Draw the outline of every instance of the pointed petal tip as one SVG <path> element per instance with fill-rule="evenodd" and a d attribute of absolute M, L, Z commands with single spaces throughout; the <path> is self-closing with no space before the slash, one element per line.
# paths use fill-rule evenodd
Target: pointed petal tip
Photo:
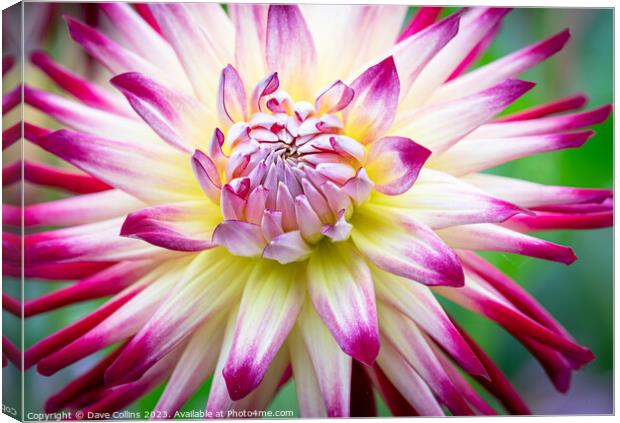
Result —
<path fill-rule="evenodd" d="M 227 367 L 222 370 L 223 375 L 230 398 L 234 401 L 240 400 L 252 392 L 260 383 L 262 379 L 258 379 L 255 370 L 251 366 Z"/>
<path fill-rule="evenodd" d="M 370 367 L 374 364 L 379 353 L 381 345 L 379 337 L 377 333 L 369 328 L 365 333 L 360 333 L 346 348 L 345 353 L 362 363 Z"/>

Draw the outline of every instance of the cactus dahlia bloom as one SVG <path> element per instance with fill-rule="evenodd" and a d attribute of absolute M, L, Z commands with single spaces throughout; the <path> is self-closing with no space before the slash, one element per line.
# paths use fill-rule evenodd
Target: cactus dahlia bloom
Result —
<path fill-rule="evenodd" d="M 85 172 L 81 173 L 25 162 L 25 180 L 80 194 L 24 208 L 24 225 L 62 227 L 30 233 L 24 237 L 25 276 L 78 282 L 24 303 L 26 317 L 92 298 L 112 297 L 95 311 L 25 350 L 25 364 L 48 376 L 110 345 L 115 349 L 46 402 L 48 412 L 65 408 L 99 411 L 119 410 L 164 381 L 168 382 L 156 408 L 159 417 L 170 417 L 211 377 L 207 412 L 264 409 L 289 377 L 295 381 L 302 416 L 374 415 L 374 389 L 397 415 L 486 414 L 497 412 L 473 389 L 478 383 L 495 395 L 508 413 L 528 413 L 526 405 L 482 349 L 441 307 L 435 296 L 445 297 L 500 324 L 532 352 L 560 392 L 568 389 L 571 373 L 593 359 L 530 295 L 473 251 L 489 250 L 520 254 L 567 264 L 576 259 L 571 249 L 526 234 L 530 231 L 608 227 L 612 222 L 611 191 L 548 186 L 480 172 L 526 155 L 579 146 L 594 134 L 586 127 L 606 120 L 610 107 L 575 113 L 586 101 L 579 95 L 497 119 L 496 115 L 535 85 L 513 77 L 559 51 L 570 36 L 567 30 L 468 73 L 467 69 L 493 37 L 507 9 L 474 8 L 437 21 L 437 8 L 423 8 L 405 25 L 406 8 L 391 6 L 305 6 L 229 5 L 227 11 L 214 4 L 155 4 L 135 9 L 125 4 L 102 4 L 115 34 L 108 36 L 69 17 L 67 21 L 72 38 L 112 73 L 111 87 L 100 87 L 64 69 L 42 52 L 31 59 L 74 99 L 25 86 L 25 102 L 71 128 L 54 131 L 25 124 L 25 136 L 33 143 Z M 8 236 L 5 263 L 9 270 L 18 256 L 19 241 Z"/>

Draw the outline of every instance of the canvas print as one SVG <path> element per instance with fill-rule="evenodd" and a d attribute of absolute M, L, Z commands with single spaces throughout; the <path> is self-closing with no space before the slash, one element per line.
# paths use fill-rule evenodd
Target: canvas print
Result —
<path fill-rule="evenodd" d="M 3 300 L 3 413 L 20 421 L 263 418 L 599 414 L 613 414 L 613 170 L 613 9 L 513 8 L 466 5 L 459 7 L 412 5 L 24 2 L 3 10 Z"/>

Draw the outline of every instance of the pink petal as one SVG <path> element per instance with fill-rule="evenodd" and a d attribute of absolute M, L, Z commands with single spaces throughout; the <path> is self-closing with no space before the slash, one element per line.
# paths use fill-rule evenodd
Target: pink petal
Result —
<path fill-rule="evenodd" d="M 475 379 L 490 393 L 497 398 L 508 411 L 515 415 L 530 415 L 531 412 L 518 393 L 507 378 L 475 341 L 461 328 L 457 326 L 459 331 L 483 364 L 488 376 L 474 376 Z"/>
<path fill-rule="evenodd" d="M 282 264 L 286 264 L 303 260 L 309 257 L 313 250 L 305 241 L 299 230 L 295 231 L 286 232 L 271 239 L 265 248 L 262 255 L 265 258 L 275 260 Z"/>
<path fill-rule="evenodd" d="M 87 53 L 91 55 L 102 64 L 113 74 L 119 74 L 127 72 L 139 72 L 152 77 L 163 82 L 168 82 L 169 85 L 180 87 L 185 93 L 189 87 L 184 78 L 174 80 L 163 71 L 157 67 L 130 50 L 126 49 L 115 42 L 95 29 L 70 17 L 65 16 L 70 35 L 74 41 L 81 45 Z"/>
<path fill-rule="evenodd" d="M 402 99 L 401 103 L 406 109 L 410 109 L 422 106 L 434 92 L 438 89 L 469 54 L 488 34 L 496 30 L 498 24 L 510 10 L 505 8 L 478 7 L 469 9 L 461 15 L 458 34 L 440 51 L 424 69 L 410 89 L 407 97 Z M 417 142 L 421 141 L 414 138 Z"/>
<path fill-rule="evenodd" d="M 346 214 L 344 208 L 338 212 L 337 221 L 333 224 L 328 224 L 324 225 L 321 229 L 321 233 L 326 236 L 330 238 L 334 242 L 339 242 L 347 240 L 350 236 L 351 231 L 353 227 L 346 219 Z"/>
<path fill-rule="evenodd" d="M 337 112 L 347 107 L 353 99 L 355 95 L 354 90 L 341 81 L 339 79 L 323 91 L 317 97 L 315 101 L 315 109 L 321 114 Z"/>
<path fill-rule="evenodd" d="M 487 194 L 483 191 L 458 179 L 444 173 L 425 169 L 418 178 L 414 186 L 407 192 L 399 196 L 374 195 L 371 207 L 376 207 L 377 211 L 398 215 L 411 216 L 434 229 L 466 224 L 498 222 L 502 222 L 519 213 L 532 213 L 518 206 Z"/>
<path fill-rule="evenodd" d="M 409 139 L 402 137 L 391 136 L 382 138 L 371 145 L 368 154 L 368 159 L 365 168 L 378 191 L 390 195 L 397 195 L 407 191 L 412 187 L 423 165 L 430 155 L 430 151 Z"/>
<path fill-rule="evenodd" d="M 462 97 L 473 93 L 477 90 L 485 89 L 510 78 L 514 78 L 526 70 L 545 60 L 562 49 L 570 37 L 570 32 L 566 29 L 558 34 L 506 56 L 447 83 L 440 87 L 431 99 L 430 102 L 441 102 Z"/>
<path fill-rule="evenodd" d="M 264 101 L 263 97 L 274 93 L 278 89 L 280 84 L 278 75 L 277 71 L 273 73 L 268 75 L 258 82 L 252 93 L 250 101 L 250 111 L 253 113 L 263 110 L 263 105 Z"/>
<path fill-rule="evenodd" d="M 346 181 L 342 188 L 342 190 L 350 196 L 356 206 L 359 206 L 365 202 L 369 197 L 374 186 L 366 171 L 363 167 L 357 170 L 356 176 Z"/>
<path fill-rule="evenodd" d="M 299 283 L 297 269 L 278 266 L 265 262 L 255 267 L 254 274 L 245 285 L 230 352 L 223 370 L 223 374 L 231 399 L 235 401 L 244 397 L 257 387 L 267 371 L 269 364 L 286 338 L 299 314 L 305 294 L 303 285 Z"/>
<path fill-rule="evenodd" d="M 604 105 L 590 111 L 547 117 L 509 122 L 490 123 L 482 126 L 470 134 L 469 137 L 474 138 L 479 138 L 516 137 L 534 135 L 547 134 L 555 132 L 570 131 L 587 127 L 604 122 L 608 117 L 612 109 L 612 105 Z"/>
<path fill-rule="evenodd" d="M 534 208 L 539 207 L 544 207 L 556 205 L 564 205 L 590 203 L 600 203 L 614 196 L 612 190 L 602 189 L 579 188 L 558 186 L 550 186 L 517 179 L 487 174 L 472 174 L 462 179 L 467 182 L 491 194 L 524 207 Z"/>
<path fill-rule="evenodd" d="M 208 114 L 200 104 L 191 97 L 181 95 L 138 73 L 125 73 L 111 78 L 111 83 L 124 94 L 133 108 L 155 132 L 171 145 L 185 152 L 191 151 L 193 146 L 199 145 L 201 141 L 199 137 L 204 127 L 200 123 Z"/>
<path fill-rule="evenodd" d="M 69 228 L 31 234 L 23 236 L 24 259 L 27 264 L 49 264 L 62 261 L 66 262 L 91 260 L 98 261 L 105 261 L 126 260 L 143 258 L 170 257 L 174 255 L 161 249 L 150 246 L 138 240 L 125 238 L 118 236 L 123 218 L 103 221 L 97 223 L 75 226 Z M 6 256 L 7 260 L 13 260 L 13 251 L 7 247 Z"/>
<path fill-rule="evenodd" d="M 165 37 L 173 48 L 190 82 L 194 92 L 201 101 L 208 106 L 215 106 L 214 95 L 217 91 L 217 79 L 221 70 L 231 58 L 221 54 L 218 45 L 201 26 L 200 16 L 192 10 L 191 5 L 187 4 L 152 4 L 151 8 Z"/>
<path fill-rule="evenodd" d="M 358 249 L 377 266 L 396 275 L 402 276 L 427 285 L 436 285 L 461 286 L 463 282 L 463 275 L 460 263 L 453 250 L 444 243 L 430 228 L 413 218 L 376 212 L 363 206 L 357 209 L 351 221 L 353 228 L 351 235 L 353 241 Z"/>
<path fill-rule="evenodd" d="M 400 101 L 404 99 L 417 78 L 428 64 L 441 50 L 451 40 L 455 37 L 459 29 L 460 14 L 457 13 L 402 41 L 390 49 L 387 54 L 393 56 L 395 61 L 401 85 Z"/>
<path fill-rule="evenodd" d="M 343 113 L 348 134 L 363 144 L 369 144 L 377 139 L 390 128 L 395 117 L 400 87 L 399 79 L 393 57 L 389 57 L 380 63 L 369 68 L 352 82 L 351 87 L 355 93 L 354 102 L 347 107 Z"/>
<path fill-rule="evenodd" d="M 60 308 L 64 306 L 103 297 L 117 294 L 124 289 L 138 280 L 153 268 L 154 264 L 144 261 L 132 261 L 119 263 L 81 280 L 79 282 L 24 302 L 24 316 L 31 316 Z"/>
<path fill-rule="evenodd" d="M 35 184 L 54 188 L 78 194 L 83 194 L 99 192 L 108 190 L 112 187 L 92 176 L 63 169 L 58 168 L 43 164 L 27 161 L 23 161 L 24 171 L 24 179 L 29 182 Z"/>
<path fill-rule="evenodd" d="M 171 416 L 183 406 L 208 378 L 214 371 L 222 341 L 224 326 L 222 321 L 218 319 L 213 319 L 204 323 L 191 337 L 171 375 L 166 387 L 153 411 L 156 415 Z"/>
<path fill-rule="evenodd" d="M 103 181 L 147 202 L 156 202 L 195 199 L 197 184 L 194 180 L 188 180 L 184 175 L 187 168 L 187 159 L 185 155 L 169 150 L 162 151 L 156 148 L 143 149 L 142 146 L 64 130 L 60 130 L 36 139 L 35 144 L 81 169 L 95 176 Z"/>
<path fill-rule="evenodd" d="M 587 102 L 587 97 L 581 93 L 537 106 L 532 107 L 516 113 L 497 119 L 496 122 L 510 122 L 524 120 L 534 119 L 550 115 L 582 108 Z"/>
<path fill-rule="evenodd" d="M 31 204 L 23 207 L 17 217 L 21 223 L 22 211 L 24 226 L 64 226 L 86 224 L 122 216 L 144 206 L 144 204 L 119 190 L 107 190 L 97 193 L 86 194 L 37 204 Z M 8 214 L 3 213 L 4 224 L 14 224 L 7 221 Z M 13 223 L 19 225 L 17 221 Z"/>
<path fill-rule="evenodd" d="M 298 324 L 299 332 L 303 338 L 307 353 L 316 376 L 323 401 L 323 405 L 328 417 L 342 417 L 349 416 L 350 412 L 351 373 L 352 361 L 351 357 L 344 353 L 324 323 L 311 304 L 307 301 L 299 317 Z"/>
<path fill-rule="evenodd" d="M 183 71 L 173 49 L 169 45 L 158 32 L 153 29 L 129 4 L 113 3 L 104 3 L 101 8 L 113 25 L 115 30 L 132 50 L 161 69 L 171 74 L 178 75 L 182 75 Z"/>
<path fill-rule="evenodd" d="M 429 416 L 443 416 L 444 412 L 427 384 L 420 376 L 406 361 L 394 346 L 389 342 L 382 342 L 381 351 L 377 360 L 378 364 L 385 375 L 396 388 L 406 399 L 413 408 L 422 415 Z"/>
<path fill-rule="evenodd" d="M 266 243 L 262 233 L 261 227 L 256 225 L 240 221 L 232 220 L 226 220 L 218 225 L 213 233 L 212 242 L 225 247 L 234 255 L 246 257 L 255 257 L 261 255 Z"/>
<path fill-rule="evenodd" d="M 283 88 L 290 94 L 296 98 L 301 98 L 312 93 L 306 93 L 302 87 L 306 87 L 314 75 L 316 63 L 316 53 L 313 40 L 305 21 L 297 5 L 270 5 L 267 18 L 266 41 L 266 62 L 270 71 L 278 73 Z"/>
<path fill-rule="evenodd" d="M 222 71 L 219 84 L 217 100 L 217 107 L 219 120 L 223 123 L 230 124 L 246 120 L 247 112 L 247 102 L 244 85 L 236 69 L 229 64 Z"/>
<path fill-rule="evenodd" d="M 123 339 L 131 334 L 124 333 L 124 329 L 132 329 L 129 325 L 113 334 L 107 335 L 106 331 L 98 334 L 98 338 L 89 338 L 89 334 L 93 331 L 98 331 L 94 329 L 121 309 L 139 294 L 143 287 L 139 287 L 135 289 L 131 289 L 119 294 L 95 311 L 41 340 L 26 350 L 24 354 L 25 368 L 28 368 L 38 363 L 37 368 L 40 374 L 50 375 L 80 359 L 104 347 L 109 337 L 112 342 Z M 133 321 L 138 321 L 137 316 L 133 315 Z M 112 339 L 117 334 L 118 338 Z"/>
<path fill-rule="evenodd" d="M 121 101 L 109 92 L 85 79 L 81 78 L 69 70 L 56 63 L 52 58 L 42 51 L 36 51 L 32 53 L 31 60 L 33 64 L 39 68 L 59 86 L 86 105 L 108 111 L 114 113 L 126 115 L 127 111 Z"/>
<path fill-rule="evenodd" d="M 293 379 L 295 384 L 300 411 L 302 417 L 318 418 L 327 416 L 327 411 L 322 397 L 318 379 L 311 360 L 301 332 L 298 328 L 293 328 L 287 340 L 287 344 L 290 350 Z"/>
<path fill-rule="evenodd" d="M 373 267 L 372 272 L 378 300 L 387 305 L 399 311 L 405 316 L 414 322 L 429 335 L 465 370 L 471 374 L 485 375 L 485 370 L 481 363 L 453 324 L 445 311 L 429 288 Z"/>
<path fill-rule="evenodd" d="M 308 265 L 308 290 L 313 303 L 317 311 L 344 352 L 368 365 L 373 363 L 379 351 L 379 342 L 374 293 L 372 278 L 369 270 L 363 259 L 349 247 L 343 244 L 334 244 L 326 243 L 320 245 L 310 258 Z"/>
<path fill-rule="evenodd" d="M 210 240 L 212 233 L 219 219 L 211 217 L 217 213 L 217 209 L 213 206 L 209 207 L 201 202 L 189 202 L 155 206 L 131 213 L 127 216 L 120 231 L 120 235 L 140 239 L 157 246 L 176 251 L 200 251 L 214 246 Z"/>
<path fill-rule="evenodd" d="M 541 239 L 522 234 L 500 226 L 491 224 L 479 224 L 475 225 L 468 225 L 442 229 L 436 232 L 449 245 L 454 248 L 474 250 L 509 252 L 563 263 L 568 265 L 574 262 L 577 258 L 571 248 L 557 244 Z"/>
<path fill-rule="evenodd" d="M 468 134 L 488 121 L 526 92 L 533 88 L 534 84 L 529 82 L 517 80 L 507 80 L 493 87 L 457 100 L 423 108 L 399 115 L 399 123 L 395 124 L 398 134 L 403 135 L 432 150 L 433 154 L 439 154 L 446 150 Z"/>
<path fill-rule="evenodd" d="M 295 209 L 296 219 L 302 235 L 304 239 L 310 242 L 316 242 L 322 237 L 320 232 L 323 225 L 320 219 L 312 207 L 305 195 L 300 195 L 295 198 Z"/>
<path fill-rule="evenodd" d="M 473 413 L 451 381 L 433 350 L 428 340 L 420 329 L 410 320 L 398 312 L 387 307 L 379 307 L 379 319 L 381 323 L 382 333 L 385 337 L 427 384 L 441 402 L 455 415 L 472 415 Z"/>
<path fill-rule="evenodd" d="M 196 150 L 193 155 L 191 161 L 192 169 L 202 189 L 210 200 L 215 204 L 219 204 L 220 201 L 221 183 L 219 172 L 216 166 L 213 162 L 210 157 L 205 154 L 200 150 Z"/>
<path fill-rule="evenodd" d="M 27 86 L 24 86 L 24 102 L 46 114 L 63 124 L 82 132 L 99 136 L 120 139 L 131 139 L 136 145 L 151 145 L 157 138 L 144 124 L 134 119 L 84 105 L 67 98 L 52 93 Z M 41 134 L 36 138 L 30 140 L 34 142 L 46 134 Z M 28 132 L 23 135 L 28 136 Z"/>
<path fill-rule="evenodd" d="M 462 175 L 487 169 L 514 160 L 536 154 L 570 148 L 579 148 L 590 138 L 594 135 L 594 130 L 572 133 L 563 133 L 544 135 L 487 139 L 466 139 L 458 143 L 443 154 L 434 159 L 429 164 L 435 168 L 441 169 L 455 175 Z"/>
<path fill-rule="evenodd" d="M 232 256 L 223 249 L 212 249 L 195 256 L 189 264 L 185 262 L 181 271 L 170 275 L 178 285 L 175 289 L 168 289 L 155 308 L 139 326 L 130 342 L 122 353 L 106 372 L 106 383 L 109 385 L 130 382 L 139 379 L 142 375 L 190 336 L 203 323 L 209 319 L 214 318 L 231 306 L 240 293 L 241 285 L 249 275 L 249 266 L 238 258 Z M 181 308 L 184 313 L 177 313 Z"/>
<path fill-rule="evenodd" d="M 259 81 L 266 74 L 265 55 L 264 51 L 265 47 L 268 5 L 262 4 L 229 4 L 229 15 L 234 25 L 235 33 L 235 66 L 241 72 L 242 80 L 251 86 Z"/>
<path fill-rule="evenodd" d="M 434 23 L 439 16 L 442 10 L 442 7 L 420 7 L 414 15 L 409 23 L 397 38 L 397 43 L 402 41 L 421 31 Z"/>

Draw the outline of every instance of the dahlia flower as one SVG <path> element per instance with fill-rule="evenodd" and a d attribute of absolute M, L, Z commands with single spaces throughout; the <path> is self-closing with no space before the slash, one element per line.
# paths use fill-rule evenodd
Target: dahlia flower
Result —
<path fill-rule="evenodd" d="M 24 366 L 48 376 L 106 347 L 115 346 L 95 365 L 49 399 L 45 410 L 111 411 L 121 409 L 164 381 L 168 383 L 154 411 L 156 417 L 171 417 L 211 377 L 207 412 L 264 409 L 284 383 L 293 378 L 302 416 L 375 415 L 373 391 L 377 391 L 395 415 L 496 414 L 475 386 L 482 385 L 511 413 L 528 414 L 528 408 L 497 366 L 436 300 L 440 295 L 503 326 L 535 356 L 559 391 L 567 391 L 572 372 L 594 359 L 590 350 L 580 345 L 519 285 L 482 258 L 476 251 L 501 251 L 569 264 L 576 259 L 572 249 L 527 234 L 532 231 L 597 228 L 612 225 L 611 190 L 548 186 L 482 172 L 520 157 L 582 145 L 594 132 L 586 128 L 607 119 L 610 105 L 579 113 L 586 100 L 580 94 L 496 119 L 497 115 L 535 85 L 514 77 L 558 52 L 569 38 L 568 29 L 469 72 L 469 68 L 494 37 L 507 8 L 472 8 L 439 20 L 437 8 L 422 8 L 407 24 L 405 6 L 229 5 L 226 10 L 215 4 L 153 4 L 136 8 L 122 3 L 100 4 L 110 23 L 107 35 L 68 16 L 66 20 L 71 37 L 111 73 L 110 86 L 100 86 L 71 72 L 40 51 L 31 58 L 69 97 L 25 85 L 23 101 L 69 128 L 54 131 L 25 122 L 26 139 L 83 172 L 26 161 L 24 179 L 76 195 L 25 207 L 23 224 L 31 231 L 23 238 L 25 276 L 54 280 L 76 279 L 76 283 L 25 302 L 24 315 L 29 317 L 78 302 L 109 297 L 98 309 L 26 349 Z M 18 274 L 20 238 L 5 234 L 5 268 Z M 19 222 L 19 210 L 5 206 L 5 222 Z M 18 168 L 5 170 L 5 178 L 19 178 Z"/>

